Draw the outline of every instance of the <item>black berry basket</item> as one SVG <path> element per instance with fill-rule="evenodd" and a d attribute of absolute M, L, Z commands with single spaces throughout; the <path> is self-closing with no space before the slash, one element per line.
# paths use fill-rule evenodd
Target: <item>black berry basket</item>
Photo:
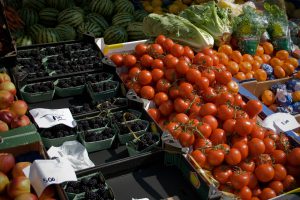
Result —
<path fill-rule="evenodd" d="M 156 149 L 160 141 L 160 137 L 158 134 L 154 134 L 151 132 L 147 132 L 132 141 L 126 143 L 126 145 L 129 155 L 132 156 L 136 155 L 140 153 L 148 152 L 154 149 Z"/>
<path fill-rule="evenodd" d="M 110 98 L 115 97 L 118 91 L 119 86 L 119 82 L 113 81 L 102 81 L 104 82 L 94 83 L 90 83 L 90 81 L 87 85 L 88 92 L 91 98 L 95 101 L 97 101 Z"/>
<path fill-rule="evenodd" d="M 140 119 L 142 115 L 142 113 L 136 110 L 130 109 L 126 109 L 124 110 L 123 110 L 111 113 L 108 115 L 112 123 L 115 123 L 130 122 L 134 120 Z"/>
<path fill-rule="evenodd" d="M 53 82 L 49 81 L 48 82 L 44 82 L 28 84 L 23 86 L 20 90 L 21 97 L 27 102 L 30 103 L 35 103 L 39 102 L 48 101 L 52 100 L 55 92 L 54 86 Z"/>
<path fill-rule="evenodd" d="M 80 95 L 84 92 L 85 88 L 85 77 L 83 76 L 78 76 L 74 77 L 61 79 L 59 79 L 54 82 L 55 88 L 55 94 L 60 97 L 67 97 L 71 96 Z"/>
<path fill-rule="evenodd" d="M 76 119 L 77 125 L 77 129 L 78 133 L 84 132 L 87 131 L 95 131 L 102 130 L 102 129 L 107 127 L 109 123 L 109 119 L 107 117 L 103 117 L 99 115 L 98 116 L 90 117 L 77 120 Z"/>
<path fill-rule="evenodd" d="M 86 77 L 86 80 L 87 82 L 96 83 L 104 81 L 108 81 L 113 79 L 113 74 L 105 72 L 101 72 L 101 73 L 92 74 L 88 74 Z"/>
<path fill-rule="evenodd" d="M 83 145 L 84 145 L 88 152 L 93 152 L 111 148 L 115 138 L 115 130 L 109 127 L 107 127 L 99 130 L 93 131 L 89 131 L 81 132 L 79 135 L 79 139 Z"/>

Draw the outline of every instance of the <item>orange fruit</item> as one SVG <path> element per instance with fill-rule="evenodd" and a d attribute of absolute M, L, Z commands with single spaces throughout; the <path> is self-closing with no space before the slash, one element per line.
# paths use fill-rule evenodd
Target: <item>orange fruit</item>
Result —
<path fill-rule="evenodd" d="M 230 56 L 233 51 L 230 45 L 228 45 L 224 44 L 226 45 L 222 45 L 218 48 L 218 52 L 223 53 L 224 53 L 229 56 Z"/>
<path fill-rule="evenodd" d="M 253 79 L 253 73 L 249 72 L 245 74 L 247 80 L 248 79 Z"/>
<path fill-rule="evenodd" d="M 252 64 L 252 70 L 253 70 L 256 71 L 254 70 L 260 69 L 261 64 L 257 61 L 255 59 Z"/>
<path fill-rule="evenodd" d="M 255 71 L 254 74 L 254 78 L 258 81 L 266 81 L 267 79 L 267 75 L 266 71 L 262 69 L 259 69 Z"/>
<path fill-rule="evenodd" d="M 281 60 L 287 60 L 289 58 L 289 54 L 288 51 L 284 50 L 281 50 L 276 53 L 276 57 L 280 59 Z"/>
<path fill-rule="evenodd" d="M 282 66 L 282 67 L 284 70 L 287 76 L 289 76 L 293 74 L 295 70 L 294 66 L 292 64 L 288 63 L 284 63 Z"/>
<path fill-rule="evenodd" d="M 235 75 L 234 76 L 236 79 L 242 81 L 240 80 L 245 80 L 246 78 L 245 74 L 243 72 L 239 72 Z"/>
<path fill-rule="evenodd" d="M 275 100 L 276 100 L 275 95 L 271 90 L 265 90 L 262 94 L 261 98 L 263 103 L 268 106 L 272 106 L 270 105 L 274 104 Z"/>
<path fill-rule="evenodd" d="M 261 57 L 263 61 L 263 63 L 268 64 L 271 58 L 271 56 L 267 54 L 263 54 L 262 56 L 261 54 Z"/>
<path fill-rule="evenodd" d="M 254 59 L 250 54 L 244 54 L 243 57 L 243 61 L 249 62 L 251 65 L 253 63 Z"/>
<path fill-rule="evenodd" d="M 264 48 L 262 46 L 258 45 L 256 52 L 256 55 L 263 55 L 264 53 Z"/>
<path fill-rule="evenodd" d="M 252 65 L 248 62 L 242 62 L 239 64 L 239 68 L 241 72 L 246 73 L 250 72 L 252 69 Z"/>
<path fill-rule="evenodd" d="M 264 51 L 264 53 L 270 55 L 273 53 L 274 49 L 273 45 L 269 42 L 265 42 L 262 44 Z"/>
<path fill-rule="evenodd" d="M 222 52 L 218 53 L 217 52 L 218 59 L 219 57 L 219 62 L 224 65 L 226 66 L 228 63 L 229 59 L 227 55 L 228 54 L 226 54 Z"/>
<path fill-rule="evenodd" d="M 263 59 L 261 57 L 256 55 L 255 57 L 254 55 L 254 60 L 258 61 L 260 64 L 260 65 L 263 64 Z"/>
<path fill-rule="evenodd" d="M 269 106 L 269 109 L 273 111 L 274 112 L 276 112 L 277 108 L 277 105 L 275 104 L 273 104 Z"/>
<path fill-rule="evenodd" d="M 292 93 L 293 102 L 299 102 L 300 100 L 300 91 L 296 91 Z"/>
<path fill-rule="evenodd" d="M 274 73 L 275 77 L 280 78 L 284 78 L 286 75 L 284 69 L 280 66 L 275 66 L 274 69 Z"/>
<path fill-rule="evenodd" d="M 291 57 L 287 59 L 289 60 L 285 61 L 291 64 L 296 68 L 299 66 L 298 60 L 295 58 Z"/>
<path fill-rule="evenodd" d="M 272 57 L 274 58 L 271 58 L 270 62 L 269 62 L 272 67 L 278 66 L 282 66 L 283 65 L 283 61 L 276 57 Z"/>
<path fill-rule="evenodd" d="M 240 51 L 235 50 L 235 52 L 234 50 L 230 56 L 230 58 L 234 61 L 238 63 L 241 63 L 243 61 L 243 57 Z"/>
<path fill-rule="evenodd" d="M 299 71 L 294 75 L 295 77 L 296 78 L 300 79 L 300 71 Z"/>
<path fill-rule="evenodd" d="M 229 61 L 226 67 L 229 72 L 233 75 L 237 74 L 239 71 L 239 65 L 237 63 L 233 61 Z"/>

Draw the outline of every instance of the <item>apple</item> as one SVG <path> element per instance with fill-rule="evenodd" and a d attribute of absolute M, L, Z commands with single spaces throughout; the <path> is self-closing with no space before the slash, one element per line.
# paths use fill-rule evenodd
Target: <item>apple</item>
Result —
<path fill-rule="evenodd" d="M 13 178 L 19 177 L 22 176 L 26 177 L 25 176 L 24 172 L 23 174 L 23 169 L 31 165 L 31 163 L 29 162 L 17 162 L 12 171 L 12 174 Z"/>
<path fill-rule="evenodd" d="M 14 97 L 11 93 L 5 90 L 0 90 L 0 109 L 4 109 L 7 108 L 13 103 Z"/>
<path fill-rule="evenodd" d="M 7 132 L 9 129 L 8 125 L 3 121 L 0 120 L 0 132 Z"/>
<path fill-rule="evenodd" d="M 14 115 L 11 111 L 7 110 L 1 110 L 0 113 L 0 120 L 8 124 L 10 124 L 12 120 L 15 116 Z"/>
<path fill-rule="evenodd" d="M 0 90 L 4 90 L 9 91 L 12 95 L 16 95 L 16 89 L 15 85 L 11 82 L 4 82 L 0 84 Z"/>
<path fill-rule="evenodd" d="M 15 198 L 21 194 L 30 193 L 30 180 L 28 178 L 24 177 L 19 177 L 12 179 L 7 188 L 7 192 L 8 194 L 11 198 Z"/>
<path fill-rule="evenodd" d="M 30 124 L 30 120 L 26 115 L 22 115 L 24 116 L 18 117 L 13 119 L 11 123 L 11 128 L 16 128 L 26 126 Z"/>
<path fill-rule="evenodd" d="M 8 74 L 4 73 L 0 73 L 0 83 L 7 82 L 11 82 L 10 76 Z"/>
<path fill-rule="evenodd" d="M 2 193 L 5 189 L 8 184 L 9 184 L 9 180 L 7 176 L 5 176 L 7 175 L 1 172 L 0 173 L 0 193 Z"/>
<path fill-rule="evenodd" d="M 22 194 L 16 197 L 14 200 L 38 200 L 37 196 L 31 193 L 24 193 L 26 194 Z"/>
<path fill-rule="evenodd" d="M 9 153 L 0 153 L 0 171 L 6 174 L 15 166 L 15 159 L 13 155 Z"/>
<path fill-rule="evenodd" d="M 10 109 L 12 112 L 19 116 L 25 115 L 27 111 L 28 107 L 27 103 L 25 101 L 21 100 L 16 100 L 18 101 L 14 101 L 11 106 Z"/>

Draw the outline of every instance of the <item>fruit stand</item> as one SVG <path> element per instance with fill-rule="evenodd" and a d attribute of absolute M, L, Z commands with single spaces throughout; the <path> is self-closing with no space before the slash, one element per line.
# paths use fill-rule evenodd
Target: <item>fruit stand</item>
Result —
<path fill-rule="evenodd" d="M 299 1 L 266 0 L 262 1 L 205 0 L 2 0 L 0 22 L 2 23 L 0 53 L 0 200 L 128 200 L 172 199 L 191 200 L 196 199 L 291 200 L 300 198 L 300 53 L 300 34 Z"/>

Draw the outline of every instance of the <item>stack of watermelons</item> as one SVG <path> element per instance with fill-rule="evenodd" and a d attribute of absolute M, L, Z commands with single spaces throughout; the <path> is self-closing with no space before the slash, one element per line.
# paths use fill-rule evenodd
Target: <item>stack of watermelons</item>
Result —
<path fill-rule="evenodd" d="M 96 37 L 104 37 L 105 43 L 110 44 L 145 39 L 145 36 L 142 30 L 142 24 L 143 18 L 148 14 L 143 10 L 135 10 L 134 5 L 128 0 L 9 0 L 9 6 L 15 7 L 25 24 L 24 30 L 19 30 L 13 33 L 19 46 L 34 44 L 49 43 L 71 40 L 78 39 L 85 33 L 91 34 Z"/>

